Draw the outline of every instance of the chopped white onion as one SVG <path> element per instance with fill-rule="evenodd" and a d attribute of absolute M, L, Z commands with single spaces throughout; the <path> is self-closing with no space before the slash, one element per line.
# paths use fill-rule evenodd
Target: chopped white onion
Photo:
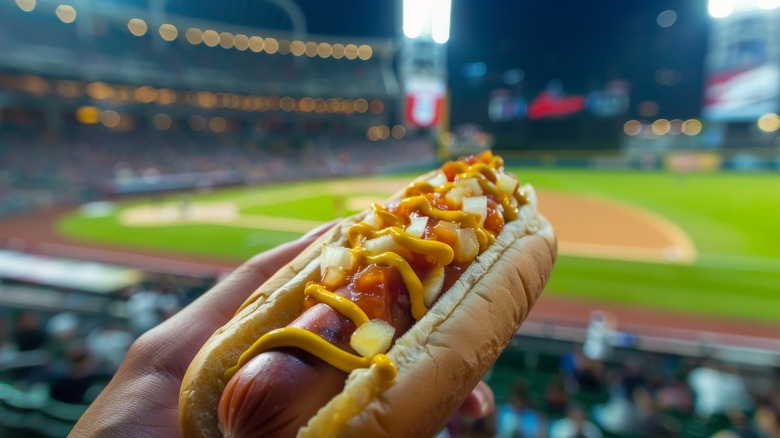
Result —
<path fill-rule="evenodd" d="M 426 307 L 430 308 L 442 290 L 445 276 L 444 273 L 444 268 L 441 266 L 437 266 L 428 276 L 423 283 L 424 293 L 424 302 Z"/>
<path fill-rule="evenodd" d="M 464 198 L 463 202 L 463 206 L 462 210 L 466 213 L 477 215 L 479 220 L 480 225 L 483 225 L 487 214 L 487 197 L 483 196 L 477 196 L 475 197 Z"/>
<path fill-rule="evenodd" d="M 464 197 L 469 189 L 464 186 L 455 186 L 447 192 L 445 196 L 445 200 L 456 206 L 460 206 Z"/>
<path fill-rule="evenodd" d="M 405 231 L 410 234 L 416 237 L 422 237 L 424 233 L 429 220 L 428 216 L 410 216 L 411 224 L 407 227 Z"/>
<path fill-rule="evenodd" d="M 372 209 L 368 213 L 362 221 L 376 229 L 380 229 L 382 224 L 381 219 L 377 213 Z"/>
<path fill-rule="evenodd" d="M 441 171 L 437 171 L 435 175 L 427 181 L 430 184 L 435 187 L 439 187 L 447 183 L 448 181 L 447 176 Z"/>
<path fill-rule="evenodd" d="M 377 354 L 384 353 L 389 349 L 392 342 L 395 331 L 395 327 L 380 319 L 373 319 L 359 326 L 350 339 L 350 346 L 359 354 L 364 357 L 372 357 Z"/>
<path fill-rule="evenodd" d="M 462 228 L 458 230 L 455 248 L 455 260 L 459 262 L 472 262 L 479 252 L 479 243 L 474 229 L 470 228 Z"/>
<path fill-rule="evenodd" d="M 511 176 L 505 173 L 498 174 L 497 185 L 498 189 L 504 193 L 511 196 L 517 188 L 519 184 L 518 180 Z"/>
<path fill-rule="evenodd" d="M 432 230 L 436 236 L 436 240 L 444 242 L 449 244 L 453 244 L 456 240 L 457 236 L 457 230 L 459 229 L 459 225 L 457 223 L 441 220 L 436 225 Z"/>
<path fill-rule="evenodd" d="M 376 238 L 367 240 L 363 244 L 364 248 L 372 254 L 379 254 L 385 252 L 392 252 L 397 254 L 409 261 L 412 257 L 411 252 L 402 245 L 396 242 L 391 235 L 383 235 Z"/>
<path fill-rule="evenodd" d="M 331 290 L 337 289 L 342 286 L 347 282 L 348 278 L 347 272 L 343 268 L 331 266 L 325 268 L 325 272 L 322 278 L 322 285 Z"/>
<path fill-rule="evenodd" d="M 457 187 L 466 187 L 470 191 L 469 196 L 478 196 L 483 194 L 482 188 L 478 180 L 472 177 L 473 178 L 468 178 L 457 180 L 454 185 Z"/>
<path fill-rule="evenodd" d="M 336 268 L 340 268 L 346 271 L 350 271 L 354 266 L 355 260 L 351 252 L 348 248 L 332 244 L 324 244 L 320 260 L 321 276 L 324 277 L 327 269 L 331 267 Z"/>

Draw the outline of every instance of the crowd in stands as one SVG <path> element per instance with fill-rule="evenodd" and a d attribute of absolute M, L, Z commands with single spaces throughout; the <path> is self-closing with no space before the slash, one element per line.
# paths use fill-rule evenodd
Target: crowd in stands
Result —
<path fill-rule="evenodd" d="M 36 129 L 0 128 L 3 146 L 0 150 L 0 215 L 59 204 L 70 204 L 103 199 L 121 189 L 122 183 L 131 180 L 153 182 L 169 175 L 194 175 L 198 179 L 191 188 L 224 184 L 242 184 L 257 185 L 283 181 L 326 178 L 378 173 L 388 169 L 419 165 L 434 160 L 433 151 L 428 142 L 412 140 L 385 143 L 349 138 L 336 140 L 326 136 L 305 139 L 294 145 L 288 134 L 278 137 L 270 136 L 255 142 L 237 135 L 215 136 L 183 131 L 159 133 L 141 129 L 128 133 L 107 133 L 98 127 L 54 135 Z"/>
<path fill-rule="evenodd" d="M 39 436 L 32 432 L 52 424 L 44 422 L 35 425 L 30 419 L 46 417 L 39 414 L 54 404 L 61 412 L 63 406 L 70 408 L 73 413 L 66 421 L 58 421 L 61 427 L 52 433 L 56 437 L 58 431 L 67 431 L 86 407 L 98 394 L 113 376 L 133 341 L 142 333 L 160 323 L 199 296 L 215 282 L 213 278 L 193 278 L 167 274 L 154 274 L 148 273 L 144 282 L 115 292 L 112 297 L 124 307 L 123 317 L 113 317 L 69 311 L 60 312 L 49 309 L 23 309 L 0 306 L 0 436 Z"/>
<path fill-rule="evenodd" d="M 385 92 L 381 60 L 377 46 L 368 60 L 354 60 L 290 55 L 288 49 L 272 54 L 248 50 L 226 49 L 221 46 L 209 47 L 204 44 L 192 45 L 185 40 L 185 28 L 179 29 L 179 39 L 169 42 L 160 40 L 154 31 L 138 38 L 128 31 L 126 20 L 111 20 L 97 14 L 92 16 L 93 22 L 89 31 L 79 31 L 78 26 L 64 24 L 53 14 L 36 11 L 25 13 L 13 7 L 7 7 L 8 18 L 0 28 L 0 49 L 10 54 L 17 65 L 25 65 L 27 61 L 39 63 L 42 57 L 57 63 L 55 74 L 84 75 L 83 79 L 93 81 L 96 77 L 107 83 L 133 83 L 152 86 L 178 88 L 186 81 L 192 87 L 216 91 L 228 87 L 235 92 L 262 94 L 277 93 L 281 90 L 314 91 L 334 97 L 382 97 Z M 337 43 L 328 37 L 317 42 Z M 264 33 L 261 37 L 273 37 L 276 35 Z"/>
<path fill-rule="evenodd" d="M 478 421 L 455 417 L 443 437 L 521 437 L 525 438 L 671 437 L 780 438 L 780 370 L 738 365 L 707 357 L 703 358 L 645 352 L 629 348 L 594 350 L 575 344 L 548 341 L 531 345 L 517 337 L 504 352 L 486 378 L 496 394 L 497 408 L 492 416 Z M 216 279 L 192 278 L 163 274 L 148 274 L 144 282 L 115 292 L 112 296 L 125 307 L 124 317 L 20 309 L 0 308 L 0 432 L 34 426 L 2 423 L 10 418 L 4 411 L 11 403 L 9 390 L 39 402 L 35 406 L 56 403 L 75 407 L 76 412 L 62 430 L 67 430 L 110 379 L 136 337 L 169 317 L 207 290 Z"/>
<path fill-rule="evenodd" d="M 455 422 L 458 432 L 450 436 L 548 438 L 656 437 L 780 438 L 780 369 L 756 369 L 706 357 L 698 358 L 625 350 L 614 356 L 588 357 L 580 344 L 576 344 L 565 354 L 549 354 L 524 351 L 516 346 L 505 351 L 487 379 L 498 396 L 498 406 L 494 417 L 476 422 L 464 419 Z"/>

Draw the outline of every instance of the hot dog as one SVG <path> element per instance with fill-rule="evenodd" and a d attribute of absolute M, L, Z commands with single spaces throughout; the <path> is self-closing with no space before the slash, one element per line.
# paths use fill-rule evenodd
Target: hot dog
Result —
<path fill-rule="evenodd" d="M 439 430 L 485 373 L 519 327 L 547 281 L 556 257 L 556 242 L 551 226 L 536 210 L 536 199 L 531 185 L 520 186 L 516 178 L 505 171 L 502 159 L 489 152 L 446 163 L 441 169 L 421 177 L 384 205 L 375 204 L 366 212 L 347 219 L 327 233 L 251 295 L 230 322 L 214 333 L 191 363 L 181 386 L 179 410 L 183 435 L 187 436 L 430 436 Z"/>

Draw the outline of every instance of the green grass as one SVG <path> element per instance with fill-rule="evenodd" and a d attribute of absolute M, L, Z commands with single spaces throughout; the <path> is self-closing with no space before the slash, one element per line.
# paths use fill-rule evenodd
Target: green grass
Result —
<path fill-rule="evenodd" d="M 764 173 L 708 173 L 681 175 L 675 173 L 545 169 L 514 169 L 524 181 L 531 181 L 537 187 L 619 201 L 643 208 L 664 216 L 684 229 L 692 239 L 699 253 L 699 258 L 693 265 L 676 265 L 592 259 L 561 256 L 548 287 L 548 292 L 634 304 L 641 306 L 764 321 L 780 321 L 780 174 Z"/>
<path fill-rule="evenodd" d="M 780 322 L 780 174 L 761 173 L 753 174 L 722 173 L 681 175 L 661 172 L 600 171 L 560 169 L 523 169 L 513 169 L 524 182 L 529 181 L 539 188 L 618 201 L 654 212 L 676 223 L 690 235 L 699 253 L 699 259 L 692 265 L 677 265 L 561 256 L 549 284 L 547 293 L 586 297 L 661 309 L 668 309 L 746 319 Z M 73 213 L 60 224 L 62 232 L 73 237 L 136 247 L 163 249 L 241 261 L 258 252 L 294 238 L 299 234 L 206 225 L 191 225 L 163 228 L 128 228 L 120 225 L 116 217 L 88 218 Z M 339 214 L 339 203 L 323 191 L 324 181 L 214 193 L 197 198 L 199 202 L 229 199 L 236 201 L 244 213 L 325 221 Z M 355 185 L 355 193 L 361 193 L 360 186 Z M 301 193 L 312 195 L 303 200 Z"/>
<path fill-rule="evenodd" d="M 64 219 L 60 224 L 60 232 L 90 242 L 118 244 L 130 248 L 155 249 L 242 262 L 257 253 L 297 238 L 301 234 L 287 232 L 256 230 L 210 225 L 185 225 L 173 227 L 164 227 L 133 229 L 121 226 L 114 217 L 88 218 L 73 215 Z"/>

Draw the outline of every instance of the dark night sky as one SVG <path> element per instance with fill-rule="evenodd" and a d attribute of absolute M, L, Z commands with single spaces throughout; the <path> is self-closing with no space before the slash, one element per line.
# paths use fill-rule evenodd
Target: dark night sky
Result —
<path fill-rule="evenodd" d="M 639 103 L 646 100 L 656 100 L 660 107 L 658 116 L 669 118 L 698 117 L 702 91 L 702 75 L 708 20 L 705 0 L 659 0 L 647 1 L 603 0 L 596 2 L 568 0 L 524 1 L 498 0 L 453 0 L 451 38 L 448 47 L 454 120 L 473 118 L 476 113 L 486 118 L 488 96 L 493 89 L 504 87 L 503 74 L 507 69 L 520 68 L 525 74 L 524 80 L 513 88 L 514 92 L 532 98 L 553 79 L 559 79 L 565 93 L 586 93 L 602 86 L 610 79 L 625 79 L 631 83 L 631 105 L 628 116 L 635 117 Z M 306 16 L 309 33 L 363 37 L 394 37 L 398 29 L 398 0 L 376 0 L 359 2 L 343 0 L 295 0 Z M 262 3 L 243 0 L 168 0 L 169 11 L 190 13 L 247 25 L 262 25 L 256 17 L 264 11 Z M 461 65 L 475 62 L 484 62 L 488 70 L 482 79 L 469 81 L 461 73 Z M 657 70 L 666 68 L 679 72 L 679 81 L 671 85 L 660 85 L 656 80 Z M 671 27 L 662 28 L 655 23 L 657 15 L 668 8 L 677 12 L 677 20 Z"/>

